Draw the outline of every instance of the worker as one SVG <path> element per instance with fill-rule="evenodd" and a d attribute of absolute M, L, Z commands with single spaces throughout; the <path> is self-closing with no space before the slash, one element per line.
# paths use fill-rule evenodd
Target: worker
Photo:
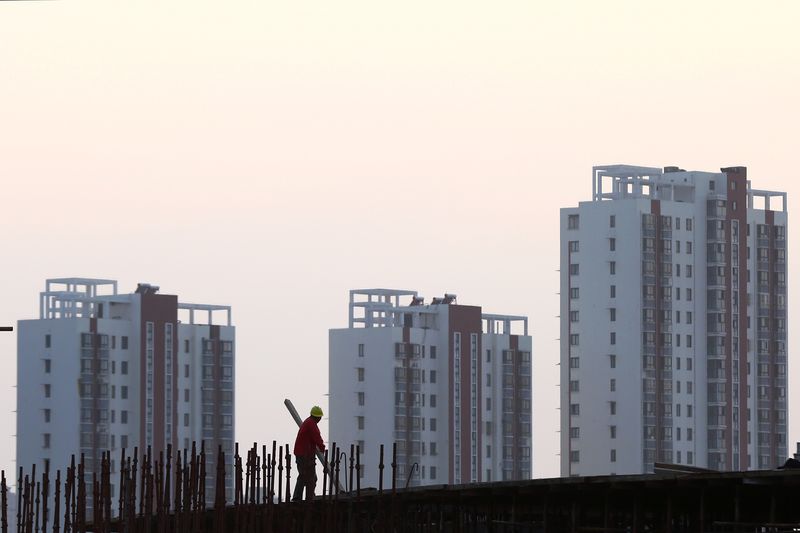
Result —
<path fill-rule="evenodd" d="M 292 500 L 294 502 L 302 501 L 304 487 L 306 492 L 306 500 L 313 500 L 317 480 L 316 471 L 316 451 L 325 452 L 325 447 L 318 425 L 323 415 L 322 409 L 318 406 L 313 406 L 310 412 L 310 416 L 300 425 L 294 447 L 294 453 L 297 465 L 297 480 Z"/>

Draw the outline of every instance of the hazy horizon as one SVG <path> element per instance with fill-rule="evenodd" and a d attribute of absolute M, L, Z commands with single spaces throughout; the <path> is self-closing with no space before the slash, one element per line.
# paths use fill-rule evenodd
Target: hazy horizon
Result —
<path fill-rule="evenodd" d="M 407 2 L 400 5 L 351 0 L 288 4 L 244 1 L 235 4 L 194 1 L 118 3 L 78 0 L 67 2 L 0 2 L 0 174 L 3 178 L 4 275 L 0 326 L 38 316 L 38 297 L 46 278 L 74 276 L 118 279 L 121 292 L 134 291 L 137 282 L 150 282 L 186 301 L 231 305 L 237 333 L 237 439 L 243 443 L 294 440 L 294 427 L 282 403 L 290 397 L 301 412 L 327 400 L 327 329 L 346 326 L 349 289 L 381 286 L 417 290 L 427 298 L 456 292 L 459 303 L 481 305 L 486 312 L 529 316 L 534 362 L 534 476 L 558 476 L 558 209 L 591 199 L 591 166 L 618 163 L 715 171 L 724 166 L 744 165 L 755 188 L 788 191 L 789 209 L 800 188 L 793 179 L 800 114 L 800 40 L 794 27 L 800 7 L 791 1 L 755 5 L 741 2 L 667 3 Z M 16 334 L 0 332 L 0 398 L 9 408 L 0 414 L 0 468 L 14 470 Z M 800 437 L 800 409 L 795 408 L 796 373 L 790 373 L 789 450 Z M 794 286 L 789 284 L 789 337 L 798 329 Z M 790 271 L 798 241 L 789 229 Z"/>

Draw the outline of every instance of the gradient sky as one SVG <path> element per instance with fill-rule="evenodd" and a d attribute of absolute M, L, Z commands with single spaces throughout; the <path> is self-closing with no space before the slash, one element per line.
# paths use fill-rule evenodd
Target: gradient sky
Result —
<path fill-rule="evenodd" d="M 429 299 L 446 291 L 489 312 L 529 315 L 534 343 L 534 475 L 558 476 L 558 209 L 590 198 L 592 165 L 622 163 L 716 171 L 723 166 L 746 165 L 755 188 L 789 191 L 789 208 L 800 193 L 795 177 L 800 117 L 800 44 L 797 2 L 576 2 L 364 1 L 309 2 L 101 1 L 67 0 L 56 2 L 0 2 L 0 222 L 3 229 L 1 326 L 38 315 L 38 295 L 48 277 L 75 276 L 115 278 L 126 292 L 147 281 L 188 301 L 232 305 L 237 333 L 237 437 L 240 442 L 292 441 L 295 431 L 281 401 L 290 396 L 302 411 L 327 402 L 327 328 L 346 326 L 348 289 L 378 286 L 418 290 Z M 16 337 L 0 335 L 0 468 L 14 469 Z M 800 438 L 800 378 L 790 372 L 790 450 Z M 790 338 L 798 328 L 795 284 L 790 285 Z M 789 231 L 790 251 L 800 249 L 794 231 Z"/>

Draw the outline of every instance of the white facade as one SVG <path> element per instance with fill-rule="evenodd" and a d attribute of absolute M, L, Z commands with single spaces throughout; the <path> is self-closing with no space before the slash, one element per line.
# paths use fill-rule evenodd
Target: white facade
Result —
<path fill-rule="evenodd" d="M 392 444 L 397 443 L 397 486 L 472 482 L 531 478 L 531 339 L 527 334 L 526 317 L 481 314 L 481 307 L 457 305 L 453 295 L 433 299 L 427 306 L 415 291 L 372 289 L 351 291 L 349 328 L 329 330 L 330 440 L 348 451 L 351 443 L 360 446 L 363 484 L 377 487 L 379 447 L 384 444 L 384 487 L 391 487 Z M 512 333 L 512 324 L 521 331 Z"/>
<path fill-rule="evenodd" d="M 80 278 L 50 279 L 40 299 L 40 319 L 18 321 L 18 353 L 17 464 L 28 469 L 35 463 L 38 471 L 64 469 L 73 455 L 86 457 L 86 476 L 89 481 L 105 450 L 112 453 L 112 497 L 121 449 L 130 457 L 138 446 L 140 454 L 150 446 L 156 455 L 170 446 L 175 450 L 205 445 L 209 462 L 206 501 L 213 502 L 214 477 L 218 446 L 222 446 L 228 458 L 232 457 L 234 437 L 234 328 L 230 322 L 230 307 L 178 303 L 177 296 L 158 294 L 158 288 L 140 284 L 134 294 L 118 294 L 116 281 Z M 197 312 L 208 313 L 206 325 L 194 322 Z M 222 325 L 212 324 L 213 314 L 226 314 Z M 189 320 L 179 321 L 179 313 Z"/>
<path fill-rule="evenodd" d="M 618 165 L 593 168 L 593 200 L 561 211 L 561 475 L 635 474 L 652 471 L 656 461 L 725 470 L 774 468 L 786 459 L 787 285 L 786 238 L 787 218 L 785 193 L 752 190 L 743 167 L 726 168 L 717 173 Z"/>

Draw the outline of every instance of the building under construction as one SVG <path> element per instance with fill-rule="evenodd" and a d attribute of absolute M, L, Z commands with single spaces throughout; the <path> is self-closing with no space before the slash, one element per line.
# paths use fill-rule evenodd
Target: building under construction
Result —
<path fill-rule="evenodd" d="M 388 471 L 391 484 L 385 487 L 380 476 L 378 487 L 362 487 L 358 475 L 361 454 L 353 445 L 344 450 L 331 446 L 315 500 L 299 503 L 288 503 L 294 476 L 288 445 L 278 447 L 274 441 L 270 447 L 254 445 L 244 456 L 235 455 L 233 472 L 226 470 L 227 461 L 221 449 L 211 462 L 202 449 L 184 453 L 138 454 L 120 457 L 119 496 L 111 496 L 110 454 L 103 455 L 100 474 L 87 484 L 82 462 L 73 463 L 64 471 L 19 473 L 17 516 L 8 516 L 9 495 L 4 472 L 1 487 L 3 533 L 15 522 L 18 532 L 224 532 L 433 531 L 456 532 L 581 532 L 692 532 L 797 531 L 800 527 L 800 470 L 724 472 L 662 470 L 653 475 L 582 477 L 405 488 L 409 480 L 397 478 L 396 446 L 387 454 L 378 456 L 379 469 Z M 206 501 L 207 463 L 217 463 L 215 501 Z M 235 487 L 233 501 L 226 501 L 223 485 L 226 481 Z M 86 502 L 90 493 L 95 504 L 88 514 Z"/>

